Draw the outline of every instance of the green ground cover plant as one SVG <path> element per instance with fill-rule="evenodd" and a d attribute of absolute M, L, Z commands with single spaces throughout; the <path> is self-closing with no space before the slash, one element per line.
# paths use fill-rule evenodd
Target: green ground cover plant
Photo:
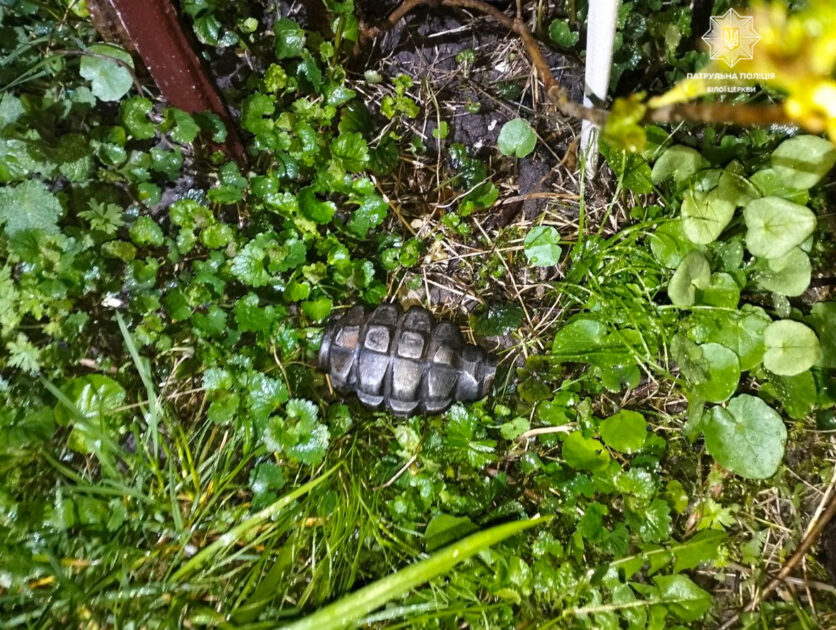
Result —
<path fill-rule="evenodd" d="M 572 127 L 543 114 L 526 95 L 534 87 L 511 72 L 493 81 L 502 122 L 491 139 L 465 142 L 455 127 L 481 110 L 474 101 L 452 112 L 437 83 L 362 57 L 364 6 L 325 0 L 326 28 L 315 27 L 284 3 L 183 1 L 179 5 L 208 65 L 229 87 L 224 91 L 245 138 L 247 163 L 236 162 L 221 149 L 229 130 L 213 113 L 190 114 L 165 104 L 130 53 L 96 34 L 83 2 L 5 0 L 0 3 L 0 609 L 4 627 L 440 628 L 711 628 L 751 601 L 790 558 L 833 490 L 834 343 L 832 179 L 836 147 L 824 137 L 783 128 L 745 130 L 722 125 L 645 126 L 642 150 L 629 153 L 613 134 L 604 139 L 602 177 L 590 181 L 561 154 L 549 167 L 574 183 L 540 193 L 547 205 L 492 223 L 517 198 L 521 173 L 560 149 L 552 131 Z M 407 298 L 452 318 L 500 359 L 492 396 L 436 416 L 397 419 L 336 395 L 315 365 L 324 322 L 358 302 L 370 306 Z M 667 87 L 706 60 L 701 52 L 684 53 L 692 33 L 687 2 L 624 2 L 618 28 L 614 90 L 645 63 L 661 68 L 653 80 Z M 743 627 L 829 628 L 836 616 L 827 555 L 811 556 L 780 593 L 740 616 Z M 581 52 L 587 3 L 539 3 L 530 16 L 542 40 L 570 56 Z M 511 36 L 455 53 L 452 76 L 471 83 L 493 54 L 513 69 L 525 52 Z"/>

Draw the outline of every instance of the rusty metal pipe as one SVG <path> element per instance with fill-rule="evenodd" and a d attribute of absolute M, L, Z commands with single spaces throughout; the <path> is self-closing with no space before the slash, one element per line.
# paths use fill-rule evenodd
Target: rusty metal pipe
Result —
<path fill-rule="evenodd" d="M 218 115 L 227 127 L 227 139 L 225 145 L 229 153 L 241 164 L 246 160 L 245 151 L 236 126 L 218 89 L 192 46 L 191 41 L 184 31 L 172 0 L 88 0 L 94 24 L 99 32 L 107 39 L 118 37 L 126 48 L 136 52 L 150 73 L 165 100 L 172 105 L 189 113 L 211 111 Z"/>

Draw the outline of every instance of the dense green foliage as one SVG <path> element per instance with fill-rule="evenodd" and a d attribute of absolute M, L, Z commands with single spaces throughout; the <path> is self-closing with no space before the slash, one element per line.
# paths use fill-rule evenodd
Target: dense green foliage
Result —
<path fill-rule="evenodd" d="M 235 49 L 258 61 L 235 69 L 245 77 L 226 93 L 246 138 L 248 165 L 232 162 L 220 148 L 228 133 L 216 115 L 186 113 L 158 102 L 125 50 L 98 40 L 82 5 L 6 0 L 0 4 L 0 545 L 0 612 L 9 627 L 101 626 L 128 627 L 335 627 L 360 620 L 373 627 L 512 628 L 526 620 L 554 628 L 709 628 L 731 604 L 713 596 L 731 562 L 750 567 L 752 584 L 763 584 L 766 564 L 760 553 L 773 528 L 757 514 L 757 493 L 774 486 L 784 501 L 800 505 L 804 486 L 783 472 L 785 447 L 833 410 L 834 303 L 800 298 L 832 252 L 821 217 L 828 201 L 822 183 L 836 160 L 836 148 L 821 137 L 708 129 L 699 134 L 650 128 L 644 154 L 601 147 L 619 183 L 611 205 L 591 226 L 582 189 L 574 234 L 541 217 L 486 233 L 483 223 L 501 194 L 496 165 L 448 138 L 448 123 L 437 124 L 439 187 L 451 194 L 435 231 L 418 238 L 384 190 L 405 162 L 432 158 L 412 123 L 424 105 L 412 76 L 351 75 L 345 68 L 360 34 L 352 1 L 326 0 L 330 34 L 308 29 L 287 16 L 265 16 L 260 3 L 181 2 L 211 63 Z M 324 320 L 343 307 L 395 298 L 399 287 L 422 289 L 421 267 L 442 244 L 485 250 L 470 288 L 475 294 L 528 273 L 551 273 L 545 291 L 556 307 L 534 325 L 526 303 L 491 299 L 466 321 L 477 338 L 505 341 L 503 375 L 490 398 L 435 417 L 392 418 L 335 396 L 314 365 Z M 638 1 L 630 5 L 655 11 L 641 29 L 624 9 L 615 76 L 674 52 L 686 35 L 686 4 Z M 513 118 L 502 127 L 492 159 L 512 169 L 538 149 L 541 121 Z M 546 31 L 557 48 L 578 47 L 578 15 L 557 15 Z M 833 473 L 818 444 L 800 474 L 826 484 Z M 775 604 L 747 618 L 764 624 L 799 614 L 800 604 Z M 617 230 L 608 230 L 610 212 L 627 202 Z M 463 73 L 475 61 L 473 52 L 456 58 Z M 670 71 L 693 69 L 696 53 Z M 383 94 L 377 103 L 364 94 L 373 85 Z M 658 400 L 632 394 L 656 387 Z"/>

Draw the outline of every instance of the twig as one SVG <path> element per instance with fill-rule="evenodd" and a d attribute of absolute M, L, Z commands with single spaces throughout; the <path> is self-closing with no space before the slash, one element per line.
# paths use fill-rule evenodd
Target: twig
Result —
<path fill-rule="evenodd" d="M 415 453 L 395 474 L 394 476 L 384 483 L 375 489 L 377 490 L 383 489 L 390 486 L 401 476 L 402 476 L 417 459 L 420 453 Z"/>
<path fill-rule="evenodd" d="M 676 105 L 663 107 L 648 110 L 644 117 L 644 122 L 648 123 L 657 122 L 671 122 L 692 121 L 708 123 L 732 123 L 744 126 L 771 125 L 771 124 L 796 125 L 797 123 L 788 117 L 782 106 L 778 105 L 736 105 L 724 103 L 683 103 Z"/>
<path fill-rule="evenodd" d="M 783 580 L 788 585 L 807 588 L 808 587 L 830 593 L 836 594 L 836 586 L 823 582 L 793 577 L 787 577 Z M 751 575 L 753 570 L 730 560 L 727 565 L 728 568 L 745 575 Z M 712 571 L 701 571 L 707 575 L 715 575 Z"/>
<path fill-rule="evenodd" d="M 820 535 L 825 527 L 836 514 L 836 493 L 832 493 L 826 509 L 814 520 L 797 549 L 775 577 L 769 582 L 765 588 L 744 607 L 743 612 L 751 612 L 789 576 L 803 559 Z M 741 611 L 738 611 L 717 630 L 728 630 L 739 621 Z"/>
<path fill-rule="evenodd" d="M 79 365 L 95 371 L 101 371 L 106 372 L 112 374 L 116 374 L 118 371 L 116 367 L 112 366 L 106 368 L 100 365 L 95 359 L 87 358 L 83 358 L 79 360 Z"/>
<path fill-rule="evenodd" d="M 552 426 L 540 427 L 528 430 L 520 435 L 516 438 L 519 441 L 524 441 L 532 437 L 539 435 L 558 433 L 570 433 L 574 424 L 568 424 L 566 425 Z"/>

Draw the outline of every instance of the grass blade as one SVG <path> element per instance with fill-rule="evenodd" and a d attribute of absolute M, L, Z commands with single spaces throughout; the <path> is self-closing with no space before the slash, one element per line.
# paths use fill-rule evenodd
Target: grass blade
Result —
<path fill-rule="evenodd" d="M 391 575 L 385 577 L 356 591 L 304 618 L 285 627 L 285 630 L 320 630 L 324 628 L 335 630 L 349 626 L 374 610 L 414 588 L 450 570 L 457 564 L 483 550 L 515 534 L 550 520 L 550 515 L 522 521 L 507 523 L 473 534 Z"/>
<path fill-rule="evenodd" d="M 198 569 L 207 563 L 221 551 L 231 546 L 255 527 L 272 518 L 288 505 L 318 486 L 337 470 L 339 463 L 321 475 L 292 491 L 233 528 L 196 554 L 170 577 L 170 582 L 186 579 Z"/>
<path fill-rule="evenodd" d="M 134 341 L 133 337 L 128 329 L 126 324 L 120 313 L 116 311 L 116 318 L 123 338 L 137 370 L 141 380 L 146 390 L 149 407 L 149 426 L 153 447 L 152 453 L 156 456 L 159 452 L 159 438 L 158 429 L 160 413 L 159 401 L 156 394 L 155 387 L 148 365 L 142 358 Z"/>

